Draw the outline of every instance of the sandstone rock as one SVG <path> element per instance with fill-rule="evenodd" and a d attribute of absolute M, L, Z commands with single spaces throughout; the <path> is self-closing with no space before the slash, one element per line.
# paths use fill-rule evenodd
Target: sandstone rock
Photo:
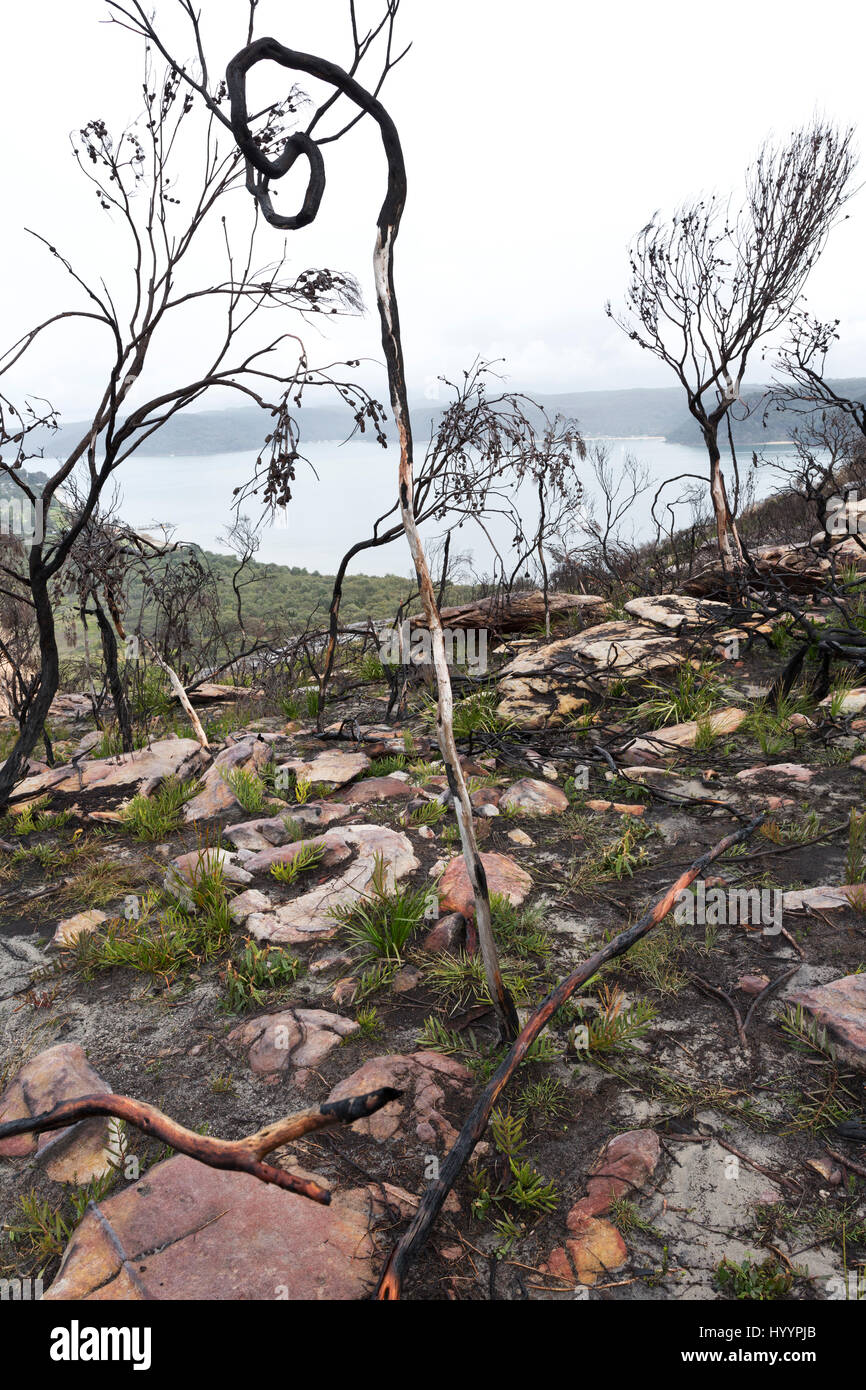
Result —
<path fill-rule="evenodd" d="M 352 1128 L 381 1142 L 391 1139 L 401 1128 L 413 1127 L 416 1137 L 424 1144 L 441 1143 L 447 1150 L 456 1139 L 456 1131 L 443 1112 L 445 1101 L 460 1099 L 471 1085 L 471 1072 L 453 1059 L 432 1051 L 420 1051 L 409 1055 L 388 1055 L 372 1059 L 336 1086 L 329 1095 L 330 1102 L 389 1086 L 402 1091 L 403 1095 L 370 1117 L 355 1122 Z"/>
<path fill-rule="evenodd" d="M 434 928 L 427 935 L 423 943 L 423 949 L 431 953 L 456 952 L 465 944 L 466 934 L 466 921 L 462 913 L 453 912 L 441 917 Z"/>
<path fill-rule="evenodd" d="M 490 806 L 496 809 L 500 805 L 501 793 L 498 788 L 483 787 L 473 791 L 470 795 L 470 801 L 473 808 L 477 811 L 486 806 Z"/>
<path fill-rule="evenodd" d="M 229 1042 L 249 1049 L 249 1061 L 252 1071 L 258 1075 L 269 1075 L 291 1069 L 317 1066 L 343 1039 L 358 1031 L 359 1025 L 353 1021 L 321 1009 L 294 1008 L 271 1014 L 267 1014 L 236 1027 L 229 1035 Z"/>
<path fill-rule="evenodd" d="M 112 1089 L 90 1065 L 82 1048 L 76 1044 L 58 1044 L 38 1054 L 19 1071 L 0 1098 L 0 1122 L 37 1115 L 52 1109 L 64 1101 L 96 1093 L 108 1093 Z M 110 1171 L 112 1159 L 117 1159 L 117 1125 L 111 1118 L 94 1117 L 58 1131 L 18 1136 L 0 1142 L 0 1159 L 38 1155 L 49 1178 L 58 1182 L 83 1184 Z"/>
<path fill-rule="evenodd" d="M 344 752 L 337 750 L 328 750 L 319 754 L 313 760 L 292 759 L 280 765 L 278 771 L 288 771 L 294 773 L 298 780 L 306 781 L 312 784 L 326 784 L 341 787 L 357 778 L 370 767 L 370 760 L 365 754 Z"/>
<path fill-rule="evenodd" d="M 607 683 L 602 677 L 627 679 L 676 665 L 686 659 L 677 639 L 653 627 L 636 623 L 616 621 L 601 624 L 578 634 L 521 654 L 501 669 L 499 684 L 499 716 L 524 728 L 539 728 L 561 724 L 574 709 L 574 701 L 592 693 L 603 694 Z"/>
<path fill-rule="evenodd" d="M 243 926 L 249 916 L 254 913 L 264 913 L 270 910 L 272 906 L 271 899 L 264 893 L 255 889 L 247 889 L 232 899 L 229 906 L 229 911 L 233 921 L 239 926 Z"/>
<path fill-rule="evenodd" d="M 360 806 L 387 800 L 411 799 L 415 794 L 414 788 L 396 775 L 366 779 L 344 788 L 335 794 L 333 800 L 338 803 Z"/>
<path fill-rule="evenodd" d="M 269 872 L 274 864 L 290 864 L 297 858 L 308 850 L 316 849 L 321 852 L 321 858 L 316 866 L 317 869 L 329 869 L 351 857 L 351 848 L 344 838 L 334 832 L 327 832 L 323 834 L 307 839 L 295 841 L 279 846 L 271 846 L 252 855 L 244 864 L 250 874 Z"/>
<path fill-rule="evenodd" d="M 254 734 L 230 745 L 218 754 L 212 766 L 205 775 L 203 790 L 184 807 L 184 820 L 189 823 L 222 815 L 240 804 L 226 776 L 241 769 L 256 774 L 271 760 L 270 744 Z"/>
<path fill-rule="evenodd" d="M 246 929 L 258 939 L 280 943 L 298 944 L 317 936 L 333 936 L 339 928 L 330 914 L 333 908 L 352 904 L 371 890 L 378 863 L 384 864 L 384 884 L 390 892 L 397 881 L 419 867 L 408 836 L 384 826 L 362 824 L 336 827 L 326 831 L 320 838 L 328 850 L 339 856 L 354 851 L 356 856 L 345 870 L 335 878 L 310 890 L 271 912 L 254 913 L 247 918 Z"/>
<path fill-rule="evenodd" d="M 641 755 L 660 760 L 682 748 L 694 748 L 700 728 L 707 727 L 716 735 L 735 732 L 747 717 L 747 711 L 737 706 L 729 706 L 711 713 L 702 721 L 687 721 L 681 724 L 665 727 L 630 742 L 622 755 L 624 762 L 631 766 L 640 765 Z"/>
<path fill-rule="evenodd" d="M 624 1265 L 628 1258 L 627 1248 L 619 1231 L 608 1221 L 586 1216 L 572 1227 L 573 1237 L 567 1241 L 567 1247 L 573 1263 L 578 1282 L 584 1285 L 592 1286 Z"/>
<path fill-rule="evenodd" d="M 783 893 L 782 902 L 783 911 L 801 911 L 811 907 L 826 911 L 853 905 L 858 906 L 866 903 L 866 885 L 862 884 L 835 886 L 820 886 L 799 890 L 790 890 Z"/>
<path fill-rule="evenodd" d="M 736 988 L 741 991 L 751 996 L 757 996 L 770 984 L 770 980 L 768 976 L 761 974 L 757 975 L 742 975 L 736 982 Z"/>
<path fill-rule="evenodd" d="M 564 792 L 547 782 L 527 778 L 512 784 L 502 794 L 499 803 L 501 809 L 518 810 L 528 814 L 543 816 L 559 814 L 568 809 L 569 802 Z"/>
<path fill-rule="evenodd" d="M 59 922 L 56 927 L 50 944 L 54 947 L 63 948 L 72 946 L 80 936 L 90 934 L 98 929 L 100 925 L 108 919 L 105 913 L 95 909 L 91 909 Z"/>
<path fill-rule="evenodd" d="M 520 829 L 513 829 L 508 834 L 508 838 L 514 843 L 520 846 L 527 847 L 531 847 L 534 843 L 530 836 L 524 831 Z"/>
<path fill-rule="evenodd" d="M 515 907 L 522 903 L 531 889 L 532 881 L 528 873 L 524 870 L 510 857 L 495 853 L 485 853 L 480 856 L 485 870 L 490 894 L 503 894 Z M 443 875 L 439 885 L 440 906 L 444 912 L 461 912 L 464 917 L 474 919 L 475 909 L 474 896 L 466 867 L 461 855 L 451 859 Z"/>
<path fill-rule="evenodd" d="M 578 1234 L 582 1231 L 585 1217 L 597 1217 L 607 1211 L 614 1200 L 622 1196 L 630 1196 L 644 1185 L 654 1172 L 660 1158 L 660 1142 L 657 1134 L 651 1130 L 636 1130 L 617 1135 L 609 1141 L 592 1169 L 587 1184 L 587 1195 L 573 1206 L 567 1218 L 568 1229 Z"/>
<path fill-rule="evenodd" d="M 744 770 L 736 774 L 736 780 L 749 783 L 769 778 L 782 779 L 787 782 L 792 781 L 801 784 L 807 784 L 813 780 L 816 774 L 816 769 L 810 769 L 798 764 L 786 763 L 772 765 L 758 766 Z"/>
<path fill-rule="evenodd" d="M 398 971 L 392 980 L 391 987 L 396 994 L 409 993 L 419 985 L 423 977 L 422 972 L 417 966 L 407 965 Z"/>
<path fill-rule="evenodd" d="M 346 819 L 350 813 L 350 808 L 344 805 L 337 804 L 332 801 L 309 801 L 289 808 L 285 814 L 287 818 L 297 824 L 306 826 L 312 829 L 325 828 L 334 823 L 340 822 Z"/>
<path fill-rule="evenodd" d="M 263 850 L 270 846 L 283 845 L 289 840 L 289 833 L 284 814 L 270 817 L 262 817 L 225 828 L 222 835 L 239 849 Z"/>
<path fill-rule="evenodd" d="M 866 1071 L 866 975 L 852 975 L 812 989 L 807 989 L 790 995 L 791 1002 L 805 1007 L 828 1032 L 842 1060 L 862 1071 Z"/>
<path fill-rule="evenodd" d="M 72 1237 L 59 1272 L 44 1297 L 50 1300 L 215 1300 L 236 1302 L 274 1300 L 361 1300 L 371 1292 L 373 1247 L 368 1232 L 368 1219 L 362 1207 L 336 1194 L 330 1206 L 323 1206 L 242 1173 L 212 1169 L 181 1154 L 151 1168 L 144 1177 L 87 1212 Z"/>
<path fill-rule="evenodd" d="M 697 628 L 726 621 L 732 613 L 729 605 L 696 598 L 683 594 L 669 594 L 656 596 L 641 597 L 627 601 L 624 610 L 640 620 L 671 631 L 678 632 L 686 628 Z"/>
<path fill-rule="evenodd" d="M 154 779 L 186 776 L 200 767 L 205 757 L 197 741 L 193 739 L 168 738 L 153 743 L 147 748 L 105 759 L 83 760 L 74 767 L 67 765 L 24 780 L 15 788 L 14 797 L 16 801 L 51 790 L 67 794 L 95 788 L 105 789 L 130 786 Z"/>

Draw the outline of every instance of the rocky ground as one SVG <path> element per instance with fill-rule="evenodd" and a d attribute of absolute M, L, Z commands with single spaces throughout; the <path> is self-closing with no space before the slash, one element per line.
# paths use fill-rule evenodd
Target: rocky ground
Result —
<path fill-rule="evenodd" d="M 802 688 L 776 709 L 764 700 L 792 639 L 784 627 L 741 623 L 720 604 L 674 596 L 634 601 L 613 615 L 596 599 L 571 610 L 551 640 L 517 635 L 500 642 L 488 681 L 458 704 L 457 721 L 508 981 L 524 1019 L 557 980 L 654 902 L 691 860 L 758 812 L 767 818 L 750 842 L 712 864 L 689 904 L 584 987 L 532 1048 L 411 1273 L 406 1298 L 821 1299 L 866 1295 L 866 815 L 866 693 L 842 677 L 821 706 Z M 327 734 L 216 690 L 204 717 L 211 749 L 166 726 L 134 755 L 105 757 L 83 697 L 60 696 L 54 714 L 61 766 L 32 769 L 0 827 L 0 1120 L 38 1113 L 67 1098 L 108 1089 L 152 1103 L 193 1130 L 237 1139 L 300 1107 L 392 1084 L 402 1095 L 373 1117 L 278 1150 L 277 1161 L 331 1188 L 329 1207 L 168 1151 L 130 1126 L 96 1118 L 62 1133 L 0 1141 L 0 1278 L 43 1276 L 48 1298 L 363 1298 L 502 1052 L 476 949 L 472 905 L 422 684 L 398 727 L 384 724 L 385 686 L 374 679 L 341 706 Z M 731 891 L 759 890 L 735 921 Z"/>

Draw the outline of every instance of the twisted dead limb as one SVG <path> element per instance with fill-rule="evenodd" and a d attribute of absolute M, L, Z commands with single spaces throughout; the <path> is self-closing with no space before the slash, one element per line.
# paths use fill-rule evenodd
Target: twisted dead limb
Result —
<path fill-rule="evenodd" d="M 453 732 L 453 697 L 440 614 L 414 509 L 413 444 L 394 276 L 394 248 L 405 203 L 407 187 L 405 164 L 397 128 L 382 103 L 339 66 L 310 54 L 287 48 L 268 36 L 248 44 L 228 65 L 226 75 L 232 130 L 247 164 L 247 186 L 270 224 L 288 231 L 312 224 L 319 210 L 325 188 L 325 166 L 319 143 L 307 132 L 290 135 L 277 159 L 269 158 L 251 132 L 246 95 L 246 76 L 257 63 L 266 60 L 326 82 L 378 124 L 387 160 L 388 175 L 386 194 L 378 218 L 374 262 L 376 290 L 392 408 L 399 438 L 399 500 L 402 522 L 412 556 L 431 643 L 438 696 L 437 737 L 455 809 L 463 853 L 475 901 L 475 917 L 487 985 L 497 1011 L 501 1034 L 506 1040 L 516 1037 L 519 1025 L 514 1003 L 503 980 L 492 930 L 488 884 L 474 833 L 472 808 Z M 282 178 L 300 158 L 306 158 L 309 168 L 307 189 L 300 212 L 290 216 L 276 214 L 269 192 L 270 180 Z"/>
<path fill-rule="evenodd" d="M 67 1101 L 40 1115 L 16 1119 L 0 1124 L 0 1140 L 23 1134 L 61 1129 L 94 1116 L 111 1116 L 125 1120 L 146 1134 L 211 1167 L 243 1172 L 323 1205 L 330 1204 L 330 1192 L 316 1183 L 261 1161 L 264 1156 L 276 1148 L 312 1132 L 339 1124 L 349 1124 L 373 1114 L 402 1093 L 386 1086 L 365 1094 L 295 1112 L 238 1141 L 223 1140 L 191 1131 L 147 1103 L 117 1094 L 92 1094 Z"/>
<path fill-rule="evenodd" d="M 441 1166 L 439 1178 L 431 1182 L 409 1227 L 392 1251 L 381 1277 L 377 1292 L 378 1299 L 384 1301 L 399 1300 L 403 1279 L 410 1260 L 421 1249 L 451 1189 L 484 1133 L 495 1104 L 538 1036 L 551 1021 L 559 1008 L 607 962 L 624 954 L 667 916 L 679 897 L 708 865 L 734 845 L 748 839 L 766 818 L 762 814 L 717 844 L 695 861 L 638 921 L 615 937 L 562 981 L 535 1010 L 473 1107 L 455 1143 Z"/>

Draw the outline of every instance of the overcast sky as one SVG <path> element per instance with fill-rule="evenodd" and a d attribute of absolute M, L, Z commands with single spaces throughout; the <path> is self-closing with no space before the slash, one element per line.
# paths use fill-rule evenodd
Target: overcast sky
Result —
<path fill-rule="evenodd" d="M 476 356 L 504 357 L 512 385 L 537 392 L 668 384 L 664 373 L 604 317 L 604 300 L 622 298 L 628 240 L 652 215 L 702 191 L 735 187 L 761 142 L 821 114 L 866 130 L 862 6 L 850 0 L 730 0 L 726 5 L 698 6 L 691 0 L 615 0 L 604 5 L 541 0 L 403 0 L 399 34 L 413 49 L 389 80 L 384 97 L 401 131 L 409 173 L 409 201 L 398 248 L 397 273 L 411 392 L 420 397 L 439 372 L 453 373 Z M 67 134 L 94 115 L 123 120 L 140 111 L 140 50 L 133 36 L 107 24 L 103 0 L 7 2 L 2 9 L 0 105 L 5 199 L 1 226 L 5 339 L 13 339 L 36 317 L 73 302 L 61 275 L 23 229 L 39 229 L 76 262 L 115 285 L 125 270 L 122 242 L 74 167 Z M 356 272 L 370 296 L 370 263 L 376 215 L 384 190 L 384 166 L 376 132 L 357 130 L 341 151 L 329 148 L 327 198 L 316 226 L 293 235 L 287 251 L 295 267 L 323 264 Z M 808 291 L 813 311 L 842 319 L 842 342 L 832 363 L 836 375 L 866 374 L 866 282 L 863 274 L 866 192 L 852 201 L 850 221 L 836 229 Z M 25 385 L 51 398 L 69 419 L 86 414 L 103 373 L 100 341 L 63 326 L 35 359 Z M 255 32 L 347 62 L 345 0 L 261 0 Z M 247 6 L 243 0 L 202 0 L 214 72 L 244 43 Z M 311 338 L 311 355 L 324 359 L 335 350 L 379 358 L 378 325 L 372 314 L 364 323 L 338 326 L 333 344 Z M 202 326 L 192 322 L 161 350 L 159 370 L 167 376 L 194 356 Z M 191 46 L 176 23 L 176 0 L 153 0 L 183 57 Z M 282 237 L 267 228 L 273 255 Z"/>

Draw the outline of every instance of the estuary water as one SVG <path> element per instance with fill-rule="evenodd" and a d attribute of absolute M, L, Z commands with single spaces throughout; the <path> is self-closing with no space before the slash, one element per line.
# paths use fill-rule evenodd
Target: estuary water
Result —
<path fill-rule="evenodd" d="M 391 506 L 396 494 L 397 453 L 394 445 L 385 450 L 374 444 L 352 441 L 346 444 L 319 443 L 305 447 L 312 467 L 300 463 L 291 502 L 283 515 L 264 525 L 258 560 L 332 574 L 344 551 L 369 532 L 374 520 Z M 115 476 L 121 497 L 120 516 L 139 530 L 148 530 L 161 521 L 173 524 L 176 539 L 194 542 L 209 550 L 228 550 L 218 539 L 233 517 L 234 491 L 251 477 L 255 456 L 251 453 L 223 453 L 206 456 L 132 457 Z M 629 453 L 648 469 L 655 485 L 637 501 L 626 522 L 626 534 L 639 540 L 652 534 L 650 507 L 657 484 L 682 473 L 707 478 L 707 459 L 704 451 L 656 439 L 607 440 L 614 470 L 620 472 Z M 390 546 L 361 553 L 351 570 L 356 573 L 407 575 L 412 568 L 403 536 Z M 472 551 L 477 572 L 490 571 L 491 549 L 479 529 L 468 522 L 453 538 L 452 551 Z M 507 555 L 512 541 L 510 526 L 494 517 L 489 528 L 497 546 Z M 769 466 L 758 471 L 757 495 L 764 496 L 779 486 L 777 476 Z M 783 446 L 763 450 L 765 457 L 779 461 L 791 455 Z M 590 497 L 597 491 L 587 463 L 581 472 Z M 253 520 L 257 515 L 257 502 L 253 497 L 241 510 Z M 750 465 L 750 455 L 743 454 L 741 470 Z M 668 493 L 674 497 L 682 487 L 673 487 Z M 442 528 L 428 527 L 430 535 Z"/>

